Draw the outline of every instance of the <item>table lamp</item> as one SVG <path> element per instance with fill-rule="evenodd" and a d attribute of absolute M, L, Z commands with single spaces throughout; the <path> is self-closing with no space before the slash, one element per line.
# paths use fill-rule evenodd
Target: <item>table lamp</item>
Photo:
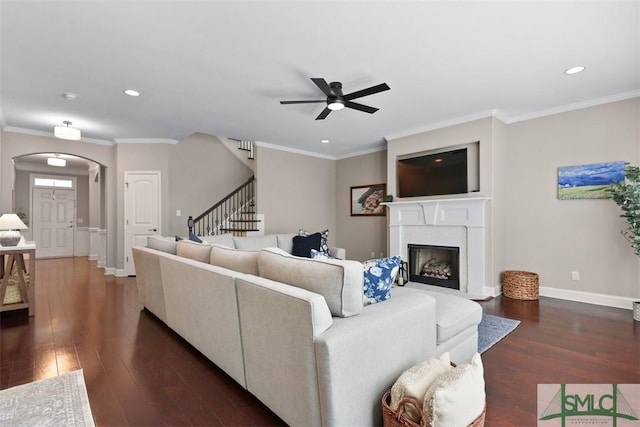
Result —
<path fill-rule="evenodd" d="M 16 246 L 20 241 L 22 236 L 19 230 L 27 229 L 28 228 L 15 213 L 5 213 L 0 216 L 0 245 L 5 246 Z"/>

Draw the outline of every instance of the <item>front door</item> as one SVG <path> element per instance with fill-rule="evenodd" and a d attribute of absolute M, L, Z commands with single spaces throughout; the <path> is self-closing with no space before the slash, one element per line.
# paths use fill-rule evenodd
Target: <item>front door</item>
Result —
<path fill-rule="evenodd" d="M 70 189 L 33 188 L 33 237 L 37 245 L 36 258 L 61 257 L 71 257 L 74 253 L 74 229 L 75 191 Z"/>
<path fill-rule="evenodd" d="M 125 248 L 125 274 L 130 276 L 135 275 L 135 268 L 132 255 L 132 247 L 137 246 L 147 246 L 147 236 L 156 234 L 160 234 L 160 211 L 161 207 L 160 186 L 160 171 L 146 172 L 133 172 L 127 171 L 124 178 L 125 186 L 124 206 L 125 210 L 125 234 L 124 238 Z"/>

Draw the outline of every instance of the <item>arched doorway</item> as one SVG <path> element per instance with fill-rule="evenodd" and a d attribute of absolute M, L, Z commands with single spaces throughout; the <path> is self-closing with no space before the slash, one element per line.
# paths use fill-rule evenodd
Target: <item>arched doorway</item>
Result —
<path fill-rule="evenodd" d="M 49 152 L 50 153 L 31 153 L 13 158 L 14 170 L 14 209 L 25 221 L 29 229 L 24 234 L 27 239 L 35 240 L 38 248 L 36 252 L 36 257 L 86 256 L 99 260 L 103 244 L 100 240 L 101 230 L 105 229 L 104 222 L 105 190 L 104 185 L 105 167 L 93 160 L 70 154 Z"/>

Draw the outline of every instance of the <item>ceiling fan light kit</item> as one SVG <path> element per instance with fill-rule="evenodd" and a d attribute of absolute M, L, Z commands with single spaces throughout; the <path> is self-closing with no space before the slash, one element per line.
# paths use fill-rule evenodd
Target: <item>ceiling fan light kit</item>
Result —
<path fill-rule="evenodd" d="M 54 136 L 57 138 L 69 140 L 81 140 L 81 132 L 79 129 L 70 127 L 70 125 L 73 123 L 69 121 L 63 121 L 64 126 L 54 126 Z"/>
<path fill-rule="evenodd" d="M 310 78 L 327 97 L 323 100 L 309 100 L 287 101 L 280 101 L 282 105 L 291 104 L 316 103 L 326 103 L 326 107 L 316 118 L 316 120 L 322 120 L 326 118 L 330 112 L 340 110 L 346 107 L 371 114 L 375 113 L 379 109 L 354 102 L 351 100 L 385 91 L 391 88 L 385 83 L 384 83 L 347 94 L 343 94 L 341 82 L 331 82 L 329 85 L 324 78 Z"/>

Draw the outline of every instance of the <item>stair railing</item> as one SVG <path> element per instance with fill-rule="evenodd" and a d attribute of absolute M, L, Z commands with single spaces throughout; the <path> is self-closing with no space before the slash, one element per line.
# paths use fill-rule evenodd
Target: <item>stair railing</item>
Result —
<path fill-rule="evenodd" d="M 240 186 L 214 205 L 198 216 L 194 220 L 190 215 L 188 221 L 189 234 L 195 234 L 200 236 L 209 235 L 215 235 L 225 233 L 230 233 L 241 236 L 251 231 L 258 231 L 256 223 L 260 221 L 256 219 L 255 204 L 255 178 L 253 175 L 249 180 Z"/>

